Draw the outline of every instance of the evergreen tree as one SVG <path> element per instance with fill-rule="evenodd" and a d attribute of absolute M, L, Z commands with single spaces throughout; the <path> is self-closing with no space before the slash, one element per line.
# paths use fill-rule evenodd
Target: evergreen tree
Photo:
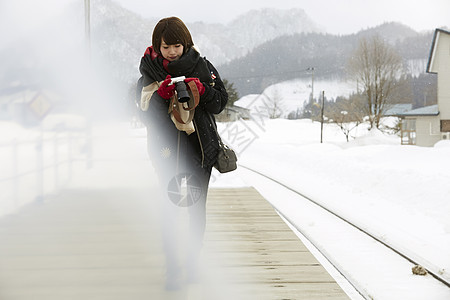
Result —
<path fill-rule="evenodd" d="M 234 104 L 239 98 L 238 94 L 235 88 L 234 89 L 234 84 L 225 79 L 223 79 L 223 82 L 228 94 L 228 101 L 226 107 L 232 107 Z"/>

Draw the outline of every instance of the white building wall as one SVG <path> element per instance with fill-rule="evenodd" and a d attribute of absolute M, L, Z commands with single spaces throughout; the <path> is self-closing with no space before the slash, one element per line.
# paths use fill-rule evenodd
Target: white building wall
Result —
<path fill-rule="evenodd" d="M 440 126 L 440 117 L 436 116 L 424 117 L 423 116 L 416 119 L 416 146 L 424 146 L 428 147 L 432 146 L 441 139 Z"/>
<path fill-rule="evenodd" d="M 438 75 L 438 102 L 440 114 L 440 118 L 443 120 L 450 120 L 450 34 L 440 32 L 435 51 L 435 59 L 434 68 Z"/>

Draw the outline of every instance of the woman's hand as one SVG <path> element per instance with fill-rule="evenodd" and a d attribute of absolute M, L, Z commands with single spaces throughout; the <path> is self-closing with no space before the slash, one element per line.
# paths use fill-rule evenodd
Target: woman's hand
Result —
<path fill-rule="evenodd" d="M 202 95 L 205 93 L 205 88 L 203 84 L 202 84 L 198 78 L 187 78 L 183 81 L 186 83 L 193 81 L 196 84 L 199 94 Z"/>
<path fill-rule="evenodd" d="M 175 90 L 175 84 L 169 85 L 170 84 L 172 80 L 170 75 L 167 75 L 166 79 L 164 80 L 158 89 L 157 92 L 163 99 L 169 100 L 174 94 Z"/>

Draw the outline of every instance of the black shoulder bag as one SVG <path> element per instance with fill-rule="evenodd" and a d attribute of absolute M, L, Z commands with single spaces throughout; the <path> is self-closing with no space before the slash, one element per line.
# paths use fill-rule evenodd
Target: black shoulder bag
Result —
<path fill-rule="evenodd" d="M 234 151 L 228 146 L 223 143 L 219 134 L 217 130 L 216 125 L 211 115 L 209 115 L 212 124 L 214 129 L 216 132 L 218 139 L 220 147 L 216 163 L 213 166 L 221 173 L 225 173 L 230 172 L 236 169 L 237 167 L 237 157 Z"/>

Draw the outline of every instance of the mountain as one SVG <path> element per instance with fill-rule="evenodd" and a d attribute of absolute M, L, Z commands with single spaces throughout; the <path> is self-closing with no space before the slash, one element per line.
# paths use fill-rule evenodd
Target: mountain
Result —
<path fill-rule="evenodd" d="M 362 30 L 355 35 L 359 38 L 364 37 L 368 37 L 372 36 L 377 35 L 381 36 L 385 40 L 392 44 L 403 41 L 403 40 L 416 37 L 419 35 L 416 31 L 409 27 L 400 23 L 396 22 L 387 22 L 375 27 Z"/>
<path fill-rule="evenodd" d="M 227 25 L 217 24 L 207 24 L 200 22 L 187 25 L 190 29 L 194 39 L 194 43 L 199 47 L 203 54 L 216 64 L 220 64 L 231 61 L 248 53 L 256 47 L 264 43 L 280 36 L 298 33 L 318 32 L 322 31 L 319 25 L 315 24 L 302 9 L 280 10 L 282 9 L 262 9 L 258 10 L 252 10 L 237 17 Z"/>
<path fill-rule="evenodd" d="M 360 38 L 378 34 L 391 43 L 410 64 L 410 68 L 420 73 L 428 56 L 432 33 L 418 33 L 406 26 L 399 23 L 387 23 L 349 35 L 333 35 L 325 33 L 302 9 L 293 9 L 287 10 L 270 8 L 250 11 L 237 17 L 227 24 L 207 24 L 203 22 L 187 23 L 197 47 L 219 70 L 222 76 L 233 83 L 240 95 L 258 93 L 271 84 L 297 77 L 309 77 L 310 73 L 305 70 L 310 67 L 315 67 L 315 77 L 340 78 L 345 77 L 345 66 L 349 57 L 356 47 Z M 106 58 L 112 73 L 131 85 L 139 75 L 138 65 L 145 48 L 151 44 L 151 34 L 158 19 L 145 19 L 121 7 L 110 0 L 92 0 L 92 38 L 93 50 L 98 60 Z"/>
<path fill-rule="evenodd" d="M 302 9 L 283 10 L 279 9 L 262 9 L 250 11 L 237 17 L 227 25 L 221 24 L 208 24 L 201 22 L 190 23 L 186 24 L 191 32 L 195 45 L 200 49 L 201 53 L 217 66 L 243 56 L 262 44 L 280 36 L 302 33 L 321 32 L 320 26 L 313 22 Z M 99 59 L 108 58 L 115 66 L 115 72 L 125 80 L 132 82 L 135 78 L 139 61 L 146 48 L 151 45 L 151 34 L 158 20 L 154 19 L 145 19 L 121 7 L 111 0 L 93 0 L 91 6 L 92 32 L 91 36 L 93 48 Z"/>
<path fill-rule="evenodd" d="M 254 93 L 261 93 L 267 86 L 294 78 L 302 78 L 311 77 L 311 72 L 307 70 L 313 67 L 315 78 L 338 79 L 345 78 L 347 62 L 358 45 L 360 39 L 375 35 L 379 35 L 393 46 L 408 64 L 409 73 L 416 75 L 424 72 L 430 49 L 432 32 L 419 34 L 408 27 L 398 23 L 386 23 L 379 26 L 361 31 L 355 34 L 341 36 L 319 33 L 305 33 L 282 36 L 269 41 L 255 48 L 251 53 L 220 66 L 221 76 L 231 81 L 241 96 Z"/>
<path fill-rule="evenodd" d="M 219 70 L 222 77 L 234 83 L 235 87 L 241 96 L 251 93 L 259 93 L 269 85 L 293 78 L 306 78 L 311 76 L 307 68 L 314 67 L 316 77 L 339 78 L 345 77 L 345 64 L 357 44 L 359 38 L 377 33 L 389 40 L 407 60 L 413 62 L 415 69 L 422 70 L 423 61 L 428 57 L 432 34 L 418 34 L 406 26 L 396 23 L 386 23 L 374 28 L 369 28 L 356 34 L 339 36 L 327 34 L 301 9 L 263 9 L 251 11 L 237 17 L 227 24 L 208 24 L 201 22 L 187 23 L 196 45 L 200 50 Z M 64 15 L 55 20 L 49 20 L 46 28 L 36 28 L 32 35 L 34 39 L 27 37 L 17 41 L 18 46 L 8 45 L 0 49 L 0 65 L 4 66 L 0 74 L 0 83 L 8 87 L 12 81 L 20 81 L 28 85 L 43 78 L 36 65 L 52 74 L 52 80 L 64 80 L 68 85 L 74 81 L 63 77 L 75 73 L 75 69 L 81 69 L 81 65 L 75 58 L 78 54 L 80 62 L 85 51 L 84 24 L 84 6 L 82 1 L 76 1 L 69 7 Z M 145 18 L 122 7 L 112 0 L 91 0 L 91 15 L 90 62 L 109 85 L 116 87 L 118 98 L 126 97 L 126 90 L 132 86 L 140 75 L 138 69 L 141 58 L 146 48 L 150 45 L 153 28 L 158 20 Z"/>

